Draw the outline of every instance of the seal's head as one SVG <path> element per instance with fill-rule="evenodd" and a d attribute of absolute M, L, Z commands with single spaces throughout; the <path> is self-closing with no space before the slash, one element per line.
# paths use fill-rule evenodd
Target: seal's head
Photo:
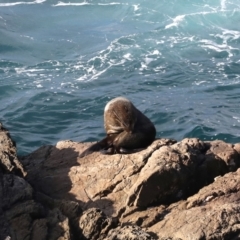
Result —
<path fill-rule="evenodd" d="M 107 133 L 114 133 L 115 130 L 121 131 L 125 131 L 131 133 L 134 131 L 134 127 L 137 120 L 137 116 L 136 109 L 132 103 L 127 99 L 123 97 L 118 97 L 113 99 L 106 105 L 106 106 L 104 110 L 105 126 Z"/>

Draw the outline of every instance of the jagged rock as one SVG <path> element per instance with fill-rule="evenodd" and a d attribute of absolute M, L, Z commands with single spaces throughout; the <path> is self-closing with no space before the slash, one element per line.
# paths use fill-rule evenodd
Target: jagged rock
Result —
<path fill-rule="evenodd" d="M 148 229 L 148 231 L 156 233 L 159 239 L 170 239 L 174 240 L 178 239 L 182 240 L 189 239 L 194 239 L 198 240 L 205 239 L 209 240 L 222 239 L 236 240 L 240 238 L 240 168 L 237 172 L 229 173 L 222 177 L 218 177 L 214 183 L 202 189 L 196 194 L 180 204 L 172 204 L 165 210 L 166 214 L 162 220 L 158 222 Z"/>
<path fill-rule="evenodd" d="M 116 228 L 111 230 L 105 239 L 108 240 L 152 240 L 156 239 L 149 234 L 144 231 L 139 227 L 137 226 L 127 225 L 125 226 Z"/>
<path fill-rule="evenodd" d="M 12 172 L 17 174 L 21 176 L 25 176 L 26 174 L 22 166 L 17 157 L 16 151 L 17 152 L 15 143 L 11 138 L 9 132 L 3 127 L 1 123 L 0 124 L 0 166 L 4 172 L 8 173 Z"/>
<path fill-rule="evenodd" d="M 124 213 L 119 220 L 122 224 L 131 224 L 135 225 L 140 226 L 145 229 L 152 226 L 162 220 L 164 217 L 169 211 L 167 208 L 167 205 L 159 205 L 161 206 L 152 207 L 142 210 L 135 207 L 130 207 L 126 209 Z"/>
<path fill-rule="evenodd" d="M 70 141 L 64 141 L 60 142 L 54 147 L 42 148 L 31 154 L 22 161 L 28 173 L 27 179 L 36 190 L 44 193 L 52 198 L 59 199 L 73 200 L 78 201 L 83 209 L 94 207 L 102 209 L 107 215 L 115 217 L 126 205 L 126 200 L 133 185 L 137 180 L 142 169 L 148 161 L 149 158 L 155 151 L 163 146 L 170 145 L 174 142 L 168 139 L 161 139 L 156 141 L 146 149 L 138 153 L 126 155 L 115 154 L 111 156 L 98 153 L 94 153 L 83 158 L 78 157 L 81 152 L 89 146 L 89 144 L 83 144 Z M 47 156 L 43 161 L 42 156 Z M 40 158 L 37 157 L 39 152 Z"/>
<path fill-rule="evenodd" d="M 115 155 L 109 156 L 98 153 L 94 153 L 83 158 L 78 157 L 81 152 L 89 146 L 89 144 L 83 144 L 70 141 L 63 141 L 58 143 L 56 147 L 52 146 L 41 148 L 24 159 L 23 162 L 27 170 L 28 174 L 27 178 L 37 191 L 40 191 L 54 199 L 64 199 L 78 202 L 83 209 L 95 207 L 100 208 L 106 215 L 114 217 L 119 217 L 120 222 L 135 224 L 145 227 L 157 226 L 166 218 L 166 214 L 172 211 L 167 206 L 162 205 L 144 210 L 138 209 L 148 207 L 153 205 L 170 203 L 178 201 L 187 197 L 198 191 L 202 187 L 213 182 L 215 177 L 223 175 L 239 166 L 239 158 L 238 145 L 227 144 L 221 141 L 205 142 L 196 139 L 185 139 L 177 143 L 171 140 L 165 139 L 156 140 L 153 144 L 146 149 L 137 153 L 126 155 Z M 84 234 L 87 239 L 97 239 L 100 235 L 102 227 L 98 227 L 98 231 L 93 229 L 99 225 L 89 223 L 85 225 L 80 224 Z M 183 236 L 175 236 L 173 232 L 166 237 L 180 238 Z M 178 206 L 184 206 L 187 204 L 180 201 Z M 97 220 L 88 220 L 87 222 L 95 221 Z M 225 232 L 231 232 L 230 228 Z M 196 212 L 192 209 L 192 214 Z M 235 207 L 232 212 L 236 211 Z M 177 226 L 181 226 L 176 222 Z"/>
<path fill-rule="evenodd" d="M 2 204 L 2 208 L 4 209 L 8 209 L 16 203 L 23 201 L 32 199 L 33 190 L 32 189 L 30 185 L 22 178 L 12 174 L 4 174 L 1 179 L 2 187 L 2 199 L 1 197 Z"/>
<path fill-rule="evenodd" d="M 197 168 L 204 162 L 204 158 L 203 154 L 206 149 L 203 142 L 202 142 L 197 139 L 185 139 L 184 141 L 174 144 L 171 146 L 163 146 L 156 150 L 149 158 L 146 165 L 142 168 L 138 178 L 130 190 L 127 202 L 129 206 L 133 205 L 135 206 L 144 207 L 151 206 L 151 204 L 164 203 L 169 203 L 181 199 L 196 191 L 195 186 L 203 185 L 195 176 Z"/>
<path fill-rule="evenodd" d="M 3 128 L 0 123 L 0 240 L 18 240 L 27 239 L 42 240 L 49 239 L 53 240 L 58 239 L 71 239 L 70 234 L 70 226 L 68 218 L 62 214 L 62 212 L 55 205 L 50 210 L 34 199 L 34 191 L 28 182 L 23 178 L 26 174 L 16 155 L 16 148 L 7 130 Z"/>
<path fill-rule="evenodd" d="M 107 214 L 114 217 L 122 214 L 127 206 L 146 207 L 156 204 L 164 204 L 173 202 L 184 198 L 194 193 L 204 186 L 212 182 L 216 176 L 224 174 L 229 171 L 226 161 L 219 157 L 224 150 L 223 148 L 217 149 L 197 139 L 185 139 L 179 143 L 166 139 L 159 139 L 146 149 L 137 153 L 126 155 L 115 154 L 111 156 L 98 153 L 94 153 L 83 158 L 78 157 L 81 152 L 90 145 L 67 141 L 59 142 L 56 147 L 52 146 L 41 148 L 24 159 L 23 163 L 28 173 L 27 179 L 36 190 L 45 194 L 55 199 L 62 199 L 74 201 L 77 200 L 83 209 L 87 209 L 91 207 L 96 207 L 101 209 Z M 237 162 L 240 154 L 231 147 L 232 151 L 228 150 L 231 156 L 231 162 Z"/>
<path fill-rule="evenodd" d="M 0 216 L 0 239 L 57 239 L 112 239 L 156 239 L 167 240 L 204 239 L 208 240 L 239 239 L 240 235 L 240 195 L 240 170 L 236 170 L 240 165 L 240 144 L 227 144 L 222 141 L 204 142 L 196 138 L 186 139 L 178 142 L 168 139 L 159 139 L 153 142 L 148 148 L 136 153 L 124 155 L 120 154 L 112 155 L 106 155 L 96 152 L 83 158 L 78 157 L 90 144 L 67 141 L 62 141 L 53 146 L 44 146 L 27 156 L 21 159 L 23 166 L 16 164 L 16 149 L 6 130 L 1 127 L 0 132 L 0 139 L 4 144 L 4 150 L 0 149 Z M 26 177 L 22 178 L 26 172 Z"/>
<path fill-rule="evenodd" d="M 5 174 L 0 177 L 0 186 L 2 186 L 1 192 L 0 225 L 0 239 L 5 239 L 8 237 L 13 240 L 18 239 L 43 239 L 41 240 L 50 239 L 70 239 L 70 230 L 68 218 L 62 214 L 58 208 L 51 209 L 47 209 L 33 199 L 33 191 L 31 187 L 24 179 L 12 174 Z"/>
<path fill-rule="evenodd" d="M 230 171 L 234 171 L 238 168 L 240 167 L 240 159 L 238 151 L 235 150 L 235 146 L 233 144 L 229 144 L 219 140 L 216 140 L 209 143 L 210 145 L 209 154 L 211 154 L 211 153 L 219 158 L 225 162 L 228 167 Z M 238 149 L 238 147 L 236 144 L 236 148 Z"/>
<path fill-rule="evenodd" d="M 86 239 L 93 240 L 102 240 L 106 239 L 106 235 L 110 229 L 114 226 L 114 222 L 112 218 L 107 217 L 100 209 L 93 208 L 89 208 L 91 209 L 86 210 L 82 215 L 79 222 L 79 225 L 82 230 L 82 234 Z"/>

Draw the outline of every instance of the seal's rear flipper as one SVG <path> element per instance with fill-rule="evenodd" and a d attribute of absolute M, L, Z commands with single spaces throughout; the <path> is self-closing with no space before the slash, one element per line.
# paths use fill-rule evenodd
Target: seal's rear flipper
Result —
<path fill-rule="evenodd" d="M 100 152 L 105 155 L 111 155 L 115 153 L 115 148 L 113 147 L 106 147 L 108 148 L 101 149 Z"/>
<path fill-rule="evenodd" d="M 120 148 L 119 151 L 119 153 L 124 154 L 129 154 L 138 152 L 143 150 L 147 148 L 140 148 L 132 149 Z"/>

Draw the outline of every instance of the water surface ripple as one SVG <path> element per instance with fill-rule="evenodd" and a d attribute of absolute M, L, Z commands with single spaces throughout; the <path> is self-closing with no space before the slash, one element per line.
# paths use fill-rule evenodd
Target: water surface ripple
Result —
<path fill-rule="evenodd" d="M 19 155 L 27 154 L 44 144 L 55 144 L 58 140 L 69 139 L 77 141 L 95 141 L 104 136 L 103 119 L 103 110 L 105 105 L 111 98 L 122 95 L 128 98 L 153 121 L 157 129 L 157 137 L 165 137 L 180 140 L 186 137 L 197 137 L 203 140 L 221 139 L 230 143 L 240 142 L 240 21 L 240 2 L 230 0 L 165 0 L 161 1 L 151 0 L 130 1 L 92 0 L 83 1 L 79 0 L 62 1 L 54 0 L 2 0 L 0 7 L 0 120 L 10 131 L 17 143 Z"/>

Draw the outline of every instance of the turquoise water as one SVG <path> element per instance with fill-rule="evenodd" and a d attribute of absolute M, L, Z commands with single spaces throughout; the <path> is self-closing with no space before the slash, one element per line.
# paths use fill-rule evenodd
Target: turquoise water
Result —
<path fill-rule="evenodd" d="M 240 1 L 217 0 L 137 0 L 127 1 L 103 0 L 73 1 L 38 0 L 32 1 L 2 0 L 0 4 L 0 120 L 10 131 L 17 144 L 19 155 L 27 154 L 44 144 L 55 144 L 58 140 L 69 139 L 77 141 L 94 141 L 104 137 L 103 118 L 103 108 L 111 98 L 122 95 L 128 98 L 153 121 L 157 129 L 157 137 L 165 137 L 180 140 L 186 137 L 197 137 L 203 140 L 221 139 L 230 143 L 240 142 Z"/>

